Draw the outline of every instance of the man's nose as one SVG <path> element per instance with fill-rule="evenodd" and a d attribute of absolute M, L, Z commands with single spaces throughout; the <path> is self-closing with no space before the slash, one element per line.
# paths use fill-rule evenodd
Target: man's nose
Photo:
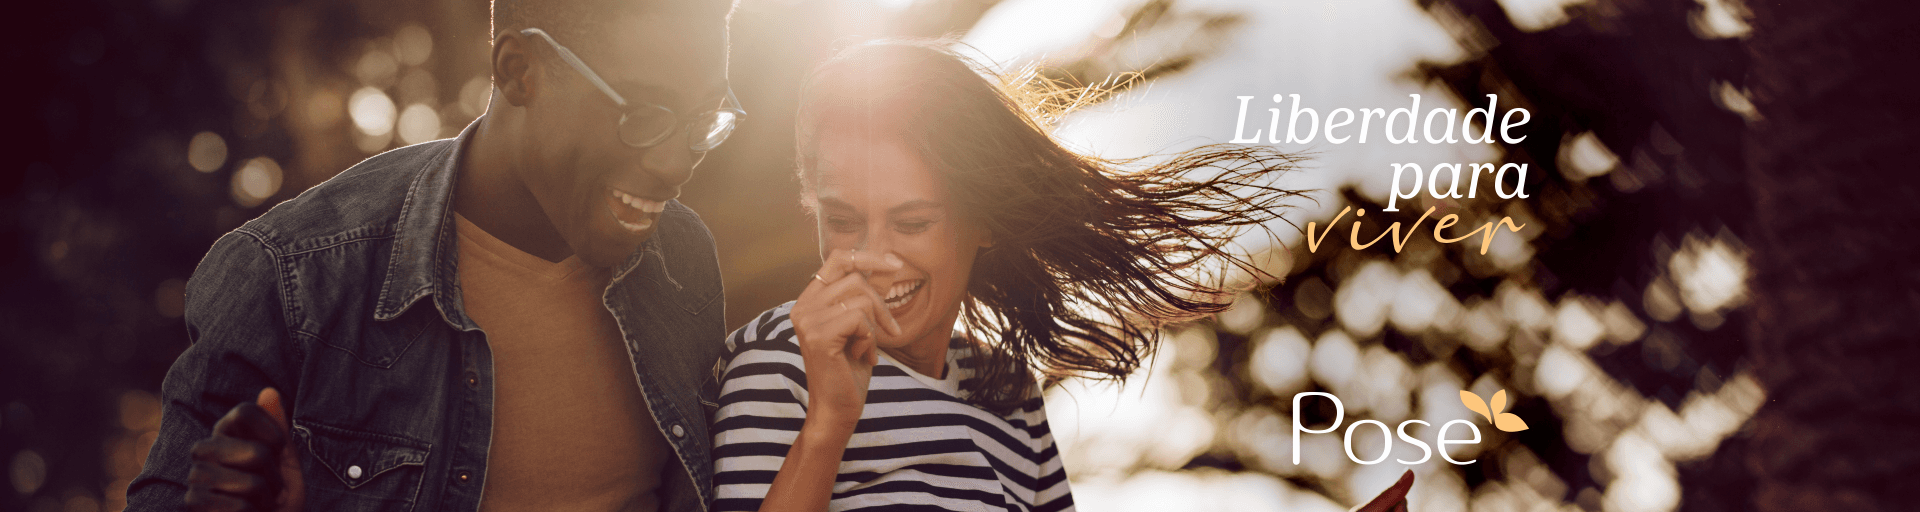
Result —
<path fill-rule="evenodd" d="M 690 150 L 686 130 L 679 130 L 675 135 L 648 149 L 641 159 L 641 165 L 644 171 L 658 180 L 662 185 L 672 188 L 676 195 L 680 187 L 690 180 L 694 167 L 698 164 L 701 155 L 697 154 Z"/>

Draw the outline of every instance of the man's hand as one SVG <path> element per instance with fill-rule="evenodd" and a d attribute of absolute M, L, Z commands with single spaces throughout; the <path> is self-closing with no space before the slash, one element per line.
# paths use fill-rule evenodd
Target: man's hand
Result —
<path fill-rule="evenodd" d="M 195 443 L 191 451 L 192 465 L 187 480 L 189 487 L 185 499 L 188 509 L 198 511 L 299 511 L 304 501 L 304 486 L 290 432 L 287 416 L 282 407 L 279 393 L 274 388 L 265 388 L 255 402 L 238 404 L 214 424 L 211 437 Z"/>
<path fill-rule="evenodd" d="M 1414 473 L 1410 470 L 1402 475 L 1398 481 L 1366 504 L 1352 510 L 1354 512 L 1408 512 L 1406 497 L 1414 481 Z"/>

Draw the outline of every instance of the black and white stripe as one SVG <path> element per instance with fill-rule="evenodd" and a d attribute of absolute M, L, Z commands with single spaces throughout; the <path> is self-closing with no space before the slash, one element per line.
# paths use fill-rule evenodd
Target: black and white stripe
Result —
<path fill-rule="evenodd" d="M 1004 417 L 963 402 L 958 383 L 965 379 L 968 369 L 958 363 L 970 348 L 958 339 L 949 353 L 947 379 L 937 380 L 911 372 L 883 354 L 874 370 L 866 407 L 846 450 L 833 491 L 829 510 L 1072 511 L 1073 503 L 1061 461 L 1049 430 L 1040 394 Z M 804 422 L 807 394 L 804 364 L 788 318 L 791 302 L 767 311 L 728 337 L 731 359 L 726 366 L 714 425 L 715 511 L 756 511 Z"/>

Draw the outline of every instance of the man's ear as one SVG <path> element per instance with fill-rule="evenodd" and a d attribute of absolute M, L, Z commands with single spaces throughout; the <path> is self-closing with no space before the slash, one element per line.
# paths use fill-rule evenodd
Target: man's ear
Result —
<path fill-rule="evenodd" d="M 533 100 L 539 78 L 539 66 L 534 64 L 528 39 L 516 31 L 506 30 L 497 34 L 494 41 L 491 64 L 494 84 L 508 104 L 518 107 L 525 106 Z"/>

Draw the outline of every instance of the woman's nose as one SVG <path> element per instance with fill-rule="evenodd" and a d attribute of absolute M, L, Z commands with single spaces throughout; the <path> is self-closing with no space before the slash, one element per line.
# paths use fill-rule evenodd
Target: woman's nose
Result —
<path fill-rule="evenodd" d="M 899 261 L 898 256 L 892 253 L 892 246 L 890 238 L 883 230 L 876 230 L 870 229 L 860 239 L 856 249 L 860 252 L 874 255 L 889 261 Z M 876 270 L 882 272 L 889 272 L 895 269 L 889 264 L 883 264 Z"/>
<path fill-rule="evenodd" d="M 884 226 L 870 226 L 868 229 L 864 230 L 858 239 L 856 249 L 861 252 L 871 252 L 877 254 L 884 252 L 890 249 Z"/>

